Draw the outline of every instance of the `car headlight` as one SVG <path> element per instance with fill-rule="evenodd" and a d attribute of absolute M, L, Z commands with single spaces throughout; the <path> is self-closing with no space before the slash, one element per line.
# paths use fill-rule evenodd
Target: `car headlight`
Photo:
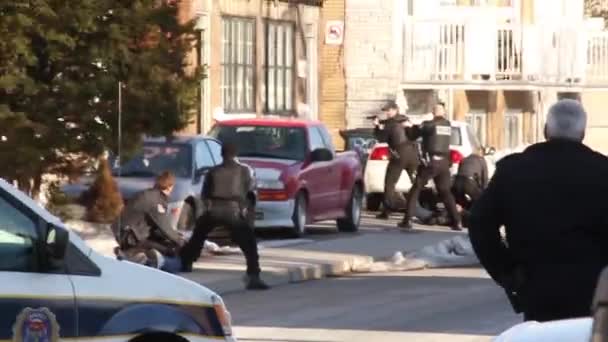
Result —
<path fill-rule="evenodd" d="M 282 190 L 285 188 L 285 184 L 282 182 L 278 180 L 257 180 L 257 181 L 256 185 L 258 189 L 275 190 Z"/>

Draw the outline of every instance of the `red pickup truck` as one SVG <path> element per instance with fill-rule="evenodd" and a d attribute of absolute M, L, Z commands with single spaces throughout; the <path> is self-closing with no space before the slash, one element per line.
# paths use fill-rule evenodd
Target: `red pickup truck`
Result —
<path fill-rule="evenodd" d="M 232 142 L 237 144 L 239 149 L 239 160 L 254 168 L 257 182 L 258 200 L 256 204 L 256 228 L 286 227 L 292 230 L 296 237 L 305 233 L 306 224 L 327 220 L 337 220 L 338 231 L 353 232 L 358 230 L 362 205 L 363 192 L 362 169 L 361 162 L 356 152 L 346 152 L 336 153 L 329 132 L 321 122 L 292 119 L 259 119 L 236 119 L 217 122 L 208 134 L 223 142 Z"/>

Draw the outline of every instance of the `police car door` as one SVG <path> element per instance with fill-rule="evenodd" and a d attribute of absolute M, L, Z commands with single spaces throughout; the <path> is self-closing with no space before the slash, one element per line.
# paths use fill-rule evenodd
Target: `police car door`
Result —
<path fill-rule="evenodd" d="M 45 268 L 41 262 L 44 258 L 44 242 L 46 241 L 47 223 L 25 204 L 13 195 L 14 190 L 4 182 L 0 187 L 0 341 L 42 341 L 57 342 L 60 338 L 77 337 L 74 293 L 69 277 L 63 274 L 54 274 Z"/>

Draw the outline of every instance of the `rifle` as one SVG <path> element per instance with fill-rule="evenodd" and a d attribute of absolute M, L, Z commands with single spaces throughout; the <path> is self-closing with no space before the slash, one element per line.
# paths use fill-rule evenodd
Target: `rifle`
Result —
<path fill-rule="evenodd" d="M 397 115 L 393 118 L 398 122 L 396 123 L 401 123 L 409 121 L 409 119 L 407 116 L 403 115 Z M 376 115 L 371 115 L 366 117 L 367 120 L 375 120 L 379 117 Z M 382 119 L 378 122 L 382 125 L 386 124 L 386 122 L 390 119 Z"/>

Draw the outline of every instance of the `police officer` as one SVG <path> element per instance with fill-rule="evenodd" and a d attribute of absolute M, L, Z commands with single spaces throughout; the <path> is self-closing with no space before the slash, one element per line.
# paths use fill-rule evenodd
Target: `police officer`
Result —
<path fill-rule="evenodd" d="M 420 167 L 415 181 L 407 196 L 407 211 L 399 227 L 408 230 L 412 230 L 411 220 L 421 191 L 426 185 L 430 179 L 433 179 L 435 185 L 438 193 L 447 210 L 451 220 L 450 225 L 453 230 L 461 230 L 461 221 L 454 198 L 451 192 L 451 179 L 450 170 L 451 162 L 449 152 L 451 133 L 451 122 L 445 118 L 445 105 L 441 102 L 434 106 L 433 113 L 433 119 L 423 122 L 421 125 L 412 127 L 412 138 L 422 137 L 423 141 L 422 145 L 423 157 L 422 165 Z"/>
<path fill-rule="evenodd" d="M 462 206 L 462 217 L 465 224 L 468 220 L 468 214 L 474 202 L 480 197 L 483 190 L 487 186 L 488 180 L 488 170 L 486 161 L 483 155 L 482 149 L 478 148 L 476 151 L 461 161 L 452 187 L 452 192 L 458 205 Z"/>
<path fill-rule="evenodd" d="M 260 278 L 260 272 L 259 259 L 256 240 L 253 229 L 249 224 L 247 218 L 247 211 L 248 205 L 246 196 L 251 186 L 253 181 L 248 168 L 236 162 L 237 152 L 236 144 L 228 143 L 223 143 L 222 150 L 223 163 L 211 169 L 205 178 L 201 196 L 206 206 L 206 211 L 197 221 L 196 226 L 190 239 L 181 250 L 181 255 L 184 271 L 191 271 L 193 262 L 199 258 L 208 235 L 218 226 L 225 226 L 230 230 L 233 241 L 237 243 L 245 255 L 247 266 L 246 288 L 252 290 L 264 290 L 269 288 Z"/>
<path fill-rule="evenodd" d="M 154 187 L 136 194 L 127 204 L 117 221 L 112 225 L 112 229 L 119 246 L 115 251 L 117 257 L 161 269 L 168 272 L 175 273 L 181 271 L 181 262 L 177 254 L 179 248 L 183 245 L 184 241 L 179 233 L 172 228 L 167 209 L 168 198 L 173 190 L 175 182 L 175 176 L 169 172 L 163 172 L 156 180 Z"/>
<path fill-rule="evenodd" d="M 389 218 L 391 209 L 401 208 L 405 208 L 405 199 L 402 194 L 396 192 L 395 188 L 403 170 L 406 170 L 412 183 L 414 182 L 415 173 L 419 163 L 418 153 L 415 145 L 408 137 L 409 128 L 404 127 L 404 123 L 409 121 L 406 116 L 399 114 L 399 106 L 393 101 L 389 101 L 382 109 L 386 114 L 386 120 L 384 120 L 384 127 L 381 129 L 381 122 L 376 118 L 374 122 L 374 133 L 378 141 L 387 143 L 391 152 L 388 165 L 386 170 L 384 184 L 384 199 L 383 210 L 376 218 L 385 219 Z"/>

